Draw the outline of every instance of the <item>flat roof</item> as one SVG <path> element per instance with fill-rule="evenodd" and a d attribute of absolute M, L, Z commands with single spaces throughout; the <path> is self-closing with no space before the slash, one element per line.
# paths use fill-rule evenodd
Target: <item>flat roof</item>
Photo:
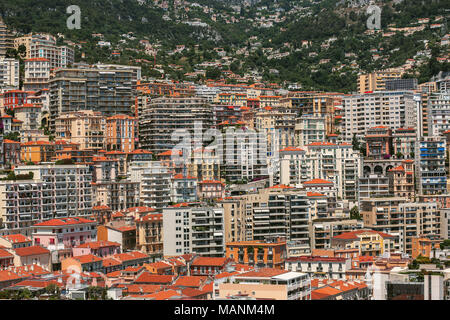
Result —
<path fill-rule="evenodd" d="M 302 273 L 290 271 L 290 272 L 285 273 L 275 276 L 272 277 L 272 279 L 283 280 L 290 280 L 303 276 L 307 276 L 307 274 L 306 273 Z"/>

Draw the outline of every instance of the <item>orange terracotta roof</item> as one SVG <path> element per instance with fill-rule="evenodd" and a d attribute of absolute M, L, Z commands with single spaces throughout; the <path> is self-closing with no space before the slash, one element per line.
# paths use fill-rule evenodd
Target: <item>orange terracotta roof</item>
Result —
<path fill-rule="evenodd" d="M 102 266 L 104 267 L 117 266 L 122 264 L 121 262 L 115 259 L 111 258 L 104 258 L 102 261 Z"/>
<path fill-rule="evenodd" d="M 19 256 L 29 256 L 33 255 L 50 254 L 50 251 L 47 249 L 40 246 L 31 246 L 29 247 L 16 248 L 15 250 L 15 253 Z"/>
<path fill-rule="evenodd" d="M 280 150 L 280 152 L 284 152 L 297 151 L 297 152 L 300 151 L 306 151 L 302 149 L 297 147 L 287 147 L 285 148 Z"/>
<path fill-rule="evenodd" d="M 315 192 L 307 192 L 307 196 L 310 197 L 322 197 L 327 195 Z"/>
<path fill-rule="evenodd" d="M 270 268 L 262 268 L 259 270 L 251 271 L 240 274 L 235 276 L 236 278 L 245 277 L 253 277 L 257 278 L 272 277 L 280 275 L 288 272 L 290 271 L 280 269 Z"/>
<path fill-rule="evenodd" d="M 278 184 L 280 185 L 275 185 L 268 188 L 271 189 L 291 189 L 295 187 L 287 186 L 288 185 Z"/>
<path fill-rule="evenodd" d="M 101 258 L 91 254 L 87 254 L 87 255 L 76 256 L 72 258 L 78 261 L 82 264 L 97 262 L 102 261 L 102 259 Z"/>
<path fill-rule="evenodd" d="M 139 275 L 139 276 L 135 281 L 135 283 L 152 283 L 165 284 L 169 284 L 173 282 L 174 276 L 172 275 L 160 275 L 152 274 L 146 271 Z"/>
<path fill-rule="evenodd" d="M 182 296 L 177 291 L 173 290 L 164 290 L 166 291 L 162 291 L 147 295 L 145 297 L 149 298 L 153 298 L 156 300 L 167 300 L 170 298 L 178 296 Z"/>
<path fill-rule="evenodd" d="M 77 246 L 76 248 L 86 248 L 97 249 L 109 247 L 120 247 L 120 244 L 116 242 L 107 241 L 103 241 L 99 240 L 101 241 L 95 241 L 82 244 Z"/>
<path fill-rule="evenodd" d="M 357 236 L 362 233 L 368 233 L 379 234 L 381 237 L 386 238 L 393 238 L 394 236 L 389 234 L 377 231 L 365 229 L 361 229 L 361 230 L 352 231 L 350 232 L 346 232 L 334 237 L 336 239 L 347 239 L 349 240 L 354 239 L 358 239 L 358 237 Z"/>
<path fill-rule="evenodd" d="M 80 217 L 72 217 L 70 218 L 60 218 L 48 220 L 40 223 L 35 224 L 34 226 L 63 226 L 81 224 L 92 223 L 96 223 L 96 221 L 90 220 Z"/>
<path fill-rule="evenodd" d="M 174 284 L 174 286 L 187 287 L 192 287 L 199 288 L 207 279 L 207 277 L 205 276 L 182 276 L 178 278 Z"/>
<path fill-rule="evenodd" d="M 174 176 L 173 179 L 192 179 L 196 180 L 197 179 L 196 177 L 188 176 L 183 176 L 182 174 L 178 174 Z"/>
<path fill-rule="evenodd" d="M 0 259 L 3 258 L 3 259 L 6 258 L 13 258 L 14 256 L 12 254 L 5 250 L 0 248 Z"/>
<path fill-rule="evenodd" d="M 18 243 L 31 242 L 32 240 L 24 235 L 20 234 L 11 234 L 13 235 L 8 235 L 0 236 L 5 239 L 11 243 Z"/>
<path fill-rule="evenodd" d="M 224 266 L 227 262 L 228 259 L 223 257 L 197 257 L 192 263 L 191 265 L 194 266 Z"/>
<path fill-rule="evenodd" d="M 315 184 L 333 184 L 333 182 L 322 179 L 312 179 L 314 180 L 310 180 L 302 183 L 305 185 L 306 183 L 306 185 Z"/>

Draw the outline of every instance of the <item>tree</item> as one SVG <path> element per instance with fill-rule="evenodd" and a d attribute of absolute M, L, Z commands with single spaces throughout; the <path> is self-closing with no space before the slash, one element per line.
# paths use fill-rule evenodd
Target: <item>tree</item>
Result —
<path fill-rule="evenodd" d="M 215 79 L 213 80 L 220 78 L 221 72 L 221 70 L 217 68 L 209 67 L 206 71 L 206 78 L 209 79 Z"/>
<path fill-rule="evenodd" d="M 350 217 L 351 219 L 362 220 L 362 218 L 359 212 L 358 206 L 354 206 L 350 211 Z"/>

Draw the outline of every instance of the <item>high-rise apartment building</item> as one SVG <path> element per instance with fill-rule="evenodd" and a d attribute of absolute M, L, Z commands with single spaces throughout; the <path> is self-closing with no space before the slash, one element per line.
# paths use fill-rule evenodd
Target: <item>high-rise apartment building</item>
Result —
<path fill-rule="evenodd" d="M 8 89 L 10 90 L 19 88 L 19 61 L 15 59 L 11 58 L 0 58 L 0 91 Z"/>
<path fill-rule="evenodd" d="M 223 257 L 225 253 L 223 208 L 209 207 L 196 207 L 178 206 L 180 207 L 163 208 L 163 235 L 172 235 L 169 237 L 164 237 L 164 245 L 163 243 L 164 256 L 174 256 L 192 253 L 213 257 Z"/>
<path fill-rule="evenodd" d="M 388 70 L 378 71 L 367 74 L 362 74 L 358 76 L 357 89 L 359 93 L 363 93 L 371 91 L 381 91 L 386 90 L 386 80 L 390 80 L 397 79 L 401 78 L 402 72 L 398 70 L 390 69 L 392 70 Z"/>
<path fill-rule="evenodd" d="M 3 20 L 0 17 L 0 57 L 5 56 L 6 54 L 7 49 L 14 48 L 13 36 L 12 36 Z"/>
<path fill-rule="evenodd" d="M 21 58 L 27 59 L 40 58 L 44 58 L 49 61 L 51 69 L 58 68 L 65 68 L 74 63 L 74 49 L 68 46 L 58 46 L 56 39 L 54 36 L 47 34 L 31 34 L 16 38 L 14 40 L 14 47 L 18 50 L 21 45 L 24 45 L 26 49 L 26 54 Z"/>
<path fill-rule="evenodd" d="M 50 76 L 50 61 L 45 58 L 34 58 L 25 60 L 25 66 L 24 89 L 26 91 L 37 91 L 46 88 L 48 88 Z"/>
<path fill-rule="evenodd" d="M 191 141 L 194 142 L 194 130 L 195 122 L 202 126 L 198 133 L 201 134 L 212 126 L 213 122 L 213 114 L 212 109 L 205 99 L 197 97 L 162 97 L 151 100 L 143 111 L 143 116 L 139 118 L 139 131 L 140 135 L 139 140 L 142 147 L 156 153 L 160 153 L 171 149 L 181 142 L 182 138 L 191 135 Z M 179 140 L 171 140 L 177 129 L 181 135 L 178 136 Z M 181 132 L 185 132 L 184 136 Z"/>
<path fill-rule="evenodd" d="M 80 149 L 86 149 L 101 150 L 106 148 L 106 139 L 105 135 L 106 129 L 106 119 L 101 112 L 97 112 L 90 110 L 82 110 L 75 112 L 70 112 L 60 113 L 56 119 L 55 117 L 55 135 L 57 139 L 64 139 L 80 145 Z"/>
<path fill-rule="evenodd" d="M 419 141 L 418 140 L 415 154 L 416 160 L 416 182 L 418 186 L 419 194 L 424 195 L 442 194 L 447 192 L 447 176 L 445 164 L 446 154 L 446 142 L 445 138 L 437 137 L 425 137 Z"/>
<path fill-rule="evenodd" d="M 78 65 L 73 68 L 64 68 L 56 70 L 54 76 L 49 80 L 50 102 L 50 117 L 49 122 L 51 131 L 55 132 L 56 118 L 63 113 L 85 110 L 100 112 L 105 116 L 112 116 L 118 114 L 126 114 L 133 115 L 134 111 L 132 107 L 135 103 L 134 95 L 137 78 L 135 67 L 115 66 L 98 64 L 93 66 L 83 65 Z"/>
<path fill-rule="evenodd" d="M 355 134 L 362 137 L 367 134 L 368 129 L 380 126 L 385 126 L 393 130 L 401 128 L 417 128 L 417 104 L 414 98 L 414 92 L 390 91 L 351 95 L 343 97 L 342 102 L 344 113 L 344 137 L 346 141 L 351 141 Z"/>
<path fill-rule="evenodd" d="M 25 180 L 7 181 L 1 181 L 0 186 L 1 194 L 5 195 L 0 202 L 0 214 L 3 228 L 9 231 L 16 230 L 14 231 L 29 233 L 29 227 L 38 222 L 54 218 L 63 217 L 88 216 L 92 213 L 92 190 L 91 188 L 92 176 L 87 165 L 66 165 L 42 164 L 41 165 L 25 166 L 19 166 L 14 169 L 15 174 L 25 177 L 27 174 L 29 179 Z"/>

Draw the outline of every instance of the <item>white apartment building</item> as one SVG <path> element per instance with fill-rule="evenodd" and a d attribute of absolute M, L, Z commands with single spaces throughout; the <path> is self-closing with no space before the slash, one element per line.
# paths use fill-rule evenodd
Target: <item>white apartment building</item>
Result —
<path fill-rule="evenodd" d="M 158 208 L 167 207 L 171 201 L 171 181 L 172 175 L 169 168 L 163 165 L 158 161 L 141 161 L 139 162 L 133 162 L 129 168 L 129 175 L 131 182 L 140 182 L 140 197 L 142 205 L 154 208 Z"/>
<path fill-rule="evenodd" d="M 444 92 L 434 94 L 429 98 L 427 108 L 429 129 L 430 135 L 435 136 L 441 135 L 444 132 L 450 130 L 450 91 Z"/>
<path fill-rule="evenodd" d="M 295 130 L 295 145 L 302 147 L 314 142 L 321 142 L 326 140 L 326 121 L 325 117 L 323 117 L 312 115 L 304 115 L 301 117 L 296 119 Z"/>
<path fill-rule="evenodd" d="M 0 89 L 19 89 L 19 61 L 15 59 L 11 58 L 0 58 Z"/>
<path fill-rule="evenodd" d="M 164 256 L 173 256 L 192 253 L 209 256 L 221 257 L 225 254 L 224 227 L 224 208 L 176 206 L 163 209 L 163 231 L 164 237 L 163 242 Z"/>
<path fill-rule="evenodd" d="M 290 271 L 301 272 L 305 273 L 315 278 L 340 279 L 345 279 L 346 275 L 345 276 L 346 271 L 351 269 L 351 258 L 335 257 L 327 257 L 305 256 L 301 256 L 299 257 L 292 257 L 287 259 L 285 263 L 285 269 Z"/>
<path fill-rule="evenodd" d="M 0 218 L 2 221 L 2 228 L 0 232 L 4 231 L 8 233 L 13 232 L 23 232 L 30 236 L 29 226 L 45 220 L 62 217 L 89 216 L 92 212 L 92 192 L 91 188 L 92 176 L 87 165 L 68 165 L 42 164 L 41 165 L 25 166 L 16 167 L 14 171 L 16 175 L 23 175 L 33 173 L 32 180 L 0 181 Z"/>
<path fill-rule="evenodd" d="M 32 58 L 32 59 L 25 60 L 25 62 L 24 91 L 35 91 L 43 89 L 48 87 L 48 82 L 50 78 L 50 60 L 43 58 Z"/>
<path fill-rule="evenodd" d="M 322 179 L 333 182 L 336 189 L 338 198 L 356 201 L 358 198 L 358 192 L 357 183 L 362 169 L 360 156 L 358 152 L 353 150 L 351 145 L 345 143 L 337 144 L 326 142 L 315 142 L 308 145 L 304 148 L 299 148 L 291 147 L 280 150 L 280 160 L 279 165 L 275 167 L 274 181 L 281 184 L 299 187 L 305 182 L 314 179 Z"/>
<path fill-rule="evenodd" d="M 417 128 L 417 104 L 414 100 L 414 93 L 409 91 L 385 91 L 362 94 L 357 94 L 343 97 L 342 102 L 344 113 L 344 137 L 346 141 L 351 141 L 354 134 L 361 137 L 366 135 L 368 129 L 378 126 L 386 126 L 394 130 L 400 128 Z"/>

